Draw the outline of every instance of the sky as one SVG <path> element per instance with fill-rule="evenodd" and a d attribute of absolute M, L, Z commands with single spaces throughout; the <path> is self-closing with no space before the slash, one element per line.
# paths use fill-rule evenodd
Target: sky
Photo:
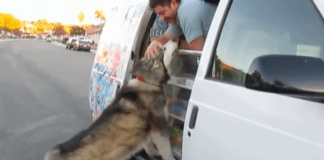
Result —
<path fill-rule="evenodd" d="M 60 22 L 65 25 L 66 24 L 80 24 L 80 23 L 77 17 L 81 10 L 85 14 L 85 18 L 83 24 L 97 24 L 97 20 L 95 18 L 95 9 L 104 10 L 104 15 L 107 15 L 110 10 L 114 7 L 119 4 L 123 3 L 126 0 L 0 0 L 0 12 L 5 13 L 11 13 L 17 18 L 21 20 L 33 21 L 37 21 L 39 19 L 46 19 L 50 22 Z"/>

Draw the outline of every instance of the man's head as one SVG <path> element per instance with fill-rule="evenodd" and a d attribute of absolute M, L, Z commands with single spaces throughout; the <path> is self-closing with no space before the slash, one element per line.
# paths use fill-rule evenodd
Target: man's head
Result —
<path fill-rule="evenodd" d="M 180 0 L 150 0 L 150 8 L 154 9 L 156 14 L 159 15 L 162 20 L 167 21 L 169 22 L 167 23 L 175 23 L 177 18 L 177 12 L 180 2 Z"/>

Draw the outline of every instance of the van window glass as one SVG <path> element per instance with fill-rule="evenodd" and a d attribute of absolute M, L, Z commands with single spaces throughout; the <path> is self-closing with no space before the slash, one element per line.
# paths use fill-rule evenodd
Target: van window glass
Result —
<path fill-rule="evenodd" d="M 216 79 L 233 83 L 243 85 L 245 81 L 245 77 L 251 63 L 255 58 L 264 55 L 286 55 L 307 56 L 320 58 L 324 60 L 324 24 L 323 19 L 320 14 L 311 1 L 279 0 L 237 0 L 233 1 L 227 16 L 222 30 L 220 36 L 214 57 L 210 67 L 208 76 Z"/>
<path fill-rule="evenodd" d="M 80 41 L 80 43 L 85 44 L 90 44 L 90 42 L 88 41 Z"/>

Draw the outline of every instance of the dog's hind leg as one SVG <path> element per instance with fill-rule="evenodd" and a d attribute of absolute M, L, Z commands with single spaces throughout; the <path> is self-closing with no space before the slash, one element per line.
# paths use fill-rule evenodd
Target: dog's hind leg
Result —
<path fill-rule="evenodd" d="M 151 135 L 153 141 L 160 153 L 163 159 L 164 160 L 174 160 L 171 148 L 170 140 L 168 135 L 162 135 L 161 132 L 153 132 Z"/>
<path fill-rule="evenodd" d="M 146 144 L 144 148 L 146 152 L 150 157 L 157 156 L 159 155 L 159 153 L 157 149 L 152 140 L 149 140 L 147 144 Z"/>

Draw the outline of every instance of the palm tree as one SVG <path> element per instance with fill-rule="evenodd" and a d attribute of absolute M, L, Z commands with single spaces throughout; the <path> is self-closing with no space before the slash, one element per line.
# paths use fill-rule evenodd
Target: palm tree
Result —
<path fill-rule="evenodd" d="M 83 12 L 80 12 L 78 16 L 78 19 L 81 25 L 80 25 L 82 29 L 82 22 L 83 22 L 85 17 Z"/>
<path fill-rule="evenodd" d="M 97 35 L 96 33 L 97 37 L 97 44 L 99 40 L 98 32 L 99 33 L 101 29 L 101 27 L 99 29 L 99 25 L 100 27 L 101 25 L 103 20 L 105 20 L 105 17 L 103 13 L 103 10 L 98 10 L 98 8 L 95 12 L 95 17 L 97 20 L 97 28 L 96 26 L 97 30 L 96 28 Z M 98 20 L 100 19 L 100 25 L 98 24 Z"/>

